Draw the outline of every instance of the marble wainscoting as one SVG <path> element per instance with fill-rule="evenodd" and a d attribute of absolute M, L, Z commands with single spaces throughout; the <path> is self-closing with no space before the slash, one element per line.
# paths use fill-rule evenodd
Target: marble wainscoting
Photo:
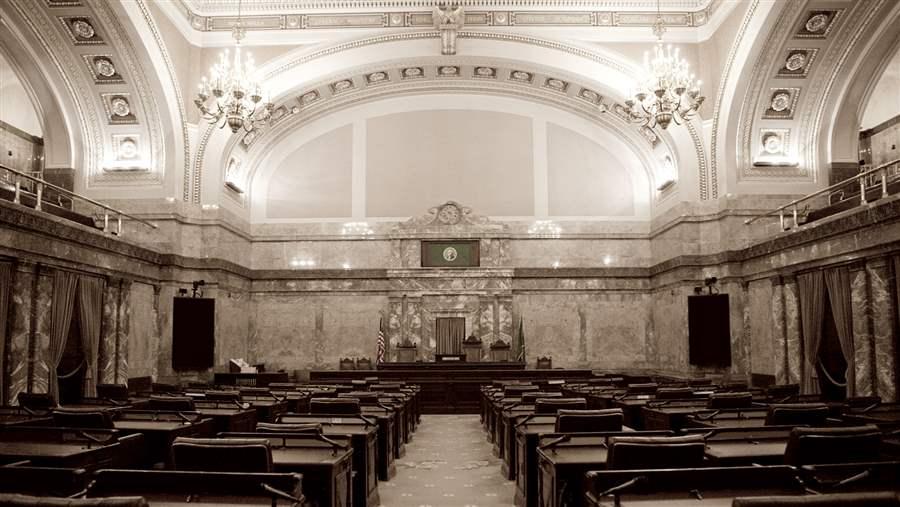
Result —
<path fill-rule="evenodd" d="M 896 386 L 897 367 L 894 332 L 897 313 L 892 292 L 893 277 L 887 258 L 882 257 L 868 260 L 866 264 L 866 272 L 869 278 L 869 290 L 872 325 L 872 343 L 875 353 L 873 365 L 875 373 L 874 379 L 875 391 L 884 400 L 893 401 L 897 399 Z"/>
<path fill-rule="evenodd" d="M 775 336 L 776 331 L 775 320 L 776 316 L 773 310 L 775 288 L 781 286 L 776 286 L 771 278 L 750 281 L 747 290 L 747 299 L 745 309 L 746 318 L 745 323 L 748 329 L 750 351 L 749 352 L 750 372 L 754 374 L 771 375 L 778 381 L 779 375 L 783 376 L 783 352 L 776 355 Z M 782 365 L 779 368 L 779 359 Z M 780 325 L 777 330 L 781 330 Z"/>
<path fill-rule="evenodd" d="M 785 277 L 783 287 L 784 297 L 785 346 L 787 363 L 787 383 L 801 383 L 803 369 L 803 348 L 801 332 L 800 314 L 798 294 L 798 288 L 796 277 Z"/>
<path fill-rule="evenodd" d="M 127 381 L 128 375 L 128 361 L 126 348 L 129 342 L 131 309 L 131 280 L 111 279 L 106 283 L 102 313 L 101 338 L 99 353 L 100 383 L 123 383 Z"/>
<path fill-rule="evenodd" d="M 159 286 L 140 282 L 133 282 L 130 286 L 123 310 L 128 314 L 121 314 L 120 318 L 124 321 L 127 315 L 128 324 L 127 333 L 120 336 L 120 353 L 118 379 L 143 376 L 158 377 L 158 356 L 160 349 L 160 334 L 157 327 L 159 303 Z"/>
<path fill-rule="evenodd" d="M 33 367 L 31 349 L 33 318 L 32 319 L 33 290 L 37 275 L 38 266 L 30 263 L 18 262 L 14 264 L 14 272 L 9 303 L 10 307 L 8 328 L 9 334 L 6 350 L 5 374 L 8 380 L 6 398 L 7 403 L 14 403 L 19 392 L 26 392 L 30 387 L 30 373 Z"/>
<path fill-rule="evenodd" d="M 49 351 L 52 307 L 53 301 L 53 271 L 39 268 L 36 282 L 32 287 L 33 292 L 31 314 L 33 324 L 31 330 L 30 352 L 33 359 L 33 366 L 29 382 L 31 392 L 40 393 L 45 393 L 49 391 Z"/>

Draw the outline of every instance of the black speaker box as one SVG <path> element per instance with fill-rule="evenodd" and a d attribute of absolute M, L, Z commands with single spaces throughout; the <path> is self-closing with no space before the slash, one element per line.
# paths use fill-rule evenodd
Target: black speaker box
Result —
<path fill-rule="evenodd" d="M 727 294 L 714 294 L 710 295 L 688 296 L 689 357 L 690 364 L 703 367 L 731 367 L 731 361 L 729 299 Z"/>
<path fill-rule="evenodd" d="M 172 356 L 172 363 L 174 371 L 197 370 L 204 370 L 212 367 L 214 363 L 215 329 L 215 299 L 209 298 L 197 298 L 175 297 L 173 305 Z"/>

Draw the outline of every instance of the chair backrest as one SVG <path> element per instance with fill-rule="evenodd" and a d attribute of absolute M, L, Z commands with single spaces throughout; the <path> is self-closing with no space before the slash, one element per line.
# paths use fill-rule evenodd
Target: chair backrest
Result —
<path fill-rule="evenodd" d="M 656 399 L 684 399 L 693 397 L 693 390 L 689 387 L 662 387 L 657 389 L 656 394 Z"/>
<path fill-rule="evenodd" d="M 798 396 L 800 393 L 800 385 L 795 383 L 793 384 L 780 384 L 768 386 L 765 390 L 767 398 L 778 400 Z"/>
<path fill-rule="evenodd" d="M 610 437 L 608 446 L 607 468 L 613 470 L 640 469 L 684 468 L 695 468 L 703 465 L 705 449 L 705 443 L 702 435 L 689 435 L 674 437 Z"/>
<path fill-rule="evenodd" d="M 792 430 L 785 452 L 785 464 L 796 466 L 832 463 L 847 463 L 873 461 L 877 461 L 880 456 L 882 433 L 875 425 L 866 425 L 851 427 L 827 427 L 823 428 L 807 427 L 799 427 Z"/>
<path fill-rule="evenodd" d="M 357 358 L 356 363 L 356 370 L 373 370 L 373 365 L 372 360 L 369 358 Z"/>
<path fill-rule="evenodd" d="M 536 369 L 552 369 L 552 357 L 538 357 L 536 364 Z"/>
<path fill-rule="evenodd" d="M 311 398 L 309 404 L 311 414 L 333 414 L 358 415 L 361 413 L 360 402 L 359 398 Z"/>
<path fill-rule="evenodd" d="M 596 410 L 558 410 L 555 428 L 555 432 L 594 432 L 621 431 L 624 420 L 624 415 L 621 408 L 612 408 L 614 409 Z"/>
<path fill-rule="evenodd" d="M 117 400 L 128 400 L 129 396 L 128 390 L 128 386 L 124 384 L 98 384 L 96 387 L 98 398 Z"/>
<path fill-rule="evenodd" d="M 151 391 L 155 393 L 180 393 L 181 389 L 177 386 L 172 384 L 152 382 L 151 387 Z"/>
<path fill-rule="evenodd" d="M 503 387 L 505 396 L 517 396 L 527 392 L 539 391 L 539 387 L 535 385 L 527 384 L 513 384 L 509 385 L 506 385 Z"/>
<path fill-rule="evenodd" d="M 585 398 L 539 398 L 534 401 L 535 409 L 535 413 L 540 414 L 556 414 L 559 409 L 570 409 L 583 410 L 587 408 L 587 404 Z"/>
<path fill-rule="evenodd" d="M 766 425 L 793 425 L 824 426 L 829 412 L 827 405 L 819 403 L 808 403 L 804 404 L 770 404 L 765 422 Z"/>
<path fill-rule="evenodd" d="M 351 358 L 341 358 L 339 362 L 339 370 L 356 370 L 356 365 L 355 361 Z"/>
<path fill-rule="evenodd" d="M 536 399 L 541 398 L 561 398 L 563 393 L 556 392 L 552 392 L 534 391 L 530 392 L 522 393 L 521 400 L 523 404 L 533 404 Z"/>
<path fill-rule="evenodd" d="M 235 401 L 239 402 L 241 399 L 241 392 L 239 391 L 227 390 L 229 391 L 204 391 L 204 395 L 205 399 L 212 401 Z"/>
<path fill-rule="evenodd" d="M 6 494 L 0 493 L 0 505 L 11 507 L 85 507 L 89 506 L 106 507 L 146 507 L 150 504 L 142 497 L 121 497 L 78 499 L 45 497 L 39 497 L 16 494 Z"/>
<path fill-rule="evenodd" d="M 372 391 L 350 391 L 352 392 L 338 394 L 338 398 L 351 398 L 359 400 L 360 405 L 364 405 L 369 406 L 378 404 L 378 399 L 379 393 Z"/>
<path fill-rule="evenodd" d="M 33 410 L 48 410 L 57 406 L 55 400 L 48 393 L 36 393 L 20 392 L 17 397 L 18 405 Z"/>
<path fill-rule="evenodd" d="M 267 423 L 262 422 L 257 423 L 256 430 L 258 432 L 291 433 L 322 433 L 322 424 L 313 422 L 314 423 Z"/>
<path fill-rule="evenodd" d="M 753 400 L 751 392 L 722 392 L 720 393 L 712 393 L 709 398 L 707 404 L 708 408 L 715 409 L 740 408 L 748 408 L 752 407 Z"/>
<path fill-rule="evenodd" d="M 193 438 L 177 437 L 171 446 L 173 466 L 177 470 L 188 470 L 230 472 L 248 472 L 252 473 L 271 472 L 273 467 L 271 450 L 268 440 L 264 439 L 212 438 Z"/>
<path fill-rule="evenodd" d="M 654 394 L 658 388 L 658 384 L 654 383 L 633 383 L 627 385 L 627 394 Z"/>
<path fill-rule="evenodd" d="M 151 410 L 166 411 L 192 411 L 196 409 L 192 398 L 185 396 L 163 396 L 151 395 L 148 404 L 148 408 Z"/>
<path fill-rule="evenodd" d="M 53 422 L 55 426 L 77 428 L 104 429 L 115 429 L 110 412 L 95 409 L 57 408 L 52 411 Z"/>
<path fill-rule="evenodd" d="M 900 498 L 895 492 L 866 492 L 864 493 L 846 493 L 803 496 L 778 496 L 735 498 L 732 503 L 732 507 L 896 507 L 900 506 Z"/>

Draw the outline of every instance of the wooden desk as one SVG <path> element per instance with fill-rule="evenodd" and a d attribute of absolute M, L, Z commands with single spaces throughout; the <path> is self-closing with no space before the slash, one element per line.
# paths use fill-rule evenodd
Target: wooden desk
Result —
<path fill-rule="evenodd" d="M 554 432 L 556 416 L 552 415 L 547 416 L 543 415 L 534 418 L 517 426 L 515 430 L 516 435 L 515 466 L 516 481 L 515 504 L 520 507 L 537 507 L 537 486 L 535 478 L 537 474 L 537 459 L 536 450 L 538 439 L 540 435 Z"/>
<path fill-rule="evenodd" d="M 0 466 L 0 491 L 7 493 L 13 493 L 37 496 L 48 496 L 67 497 L 84 490 L 89 482 L 90 474 L 83 468 L 69 468 L 39 467 L 28 465 L 26 466 Z"/>
<path fill-rule="evenodd" d="M 321 507 L 347 507 L 352 505 L 352 449 L 349 437 L 335 437 L 334 440 L 344 445 L 345 449 L 337 449 L 326 443 L 307 437 L 292 436 L 288 437 L 267 437 L 272 447 L 273 462 L 276 472 L 294 472 L 302 474 L 304 478 L 303 491 L 305 497 L 312 503 Z"/>
<path fill-rule="evenodd" d="M 782 464 L 787 443 L 786 439 L 777 439 L 773 440 L 751 441 L 721 441 L 708 443 L 705 454 L 708 459 L 717 466 L 726 466 L 743 465 L 755 463 L 762 464 Z"/>
<path fill-rule="evenodd" d="M 148 453 L 148 464 L 163 463 L 169 463 L 171 443 L 178 437 L 209 437 L 213 435 L 214 426 L 213 419 L 204 417 L 196 412 L 181 413 L 177 412 L 133 411 L 123 411 L 115 414 L 114 427 L 124 433 L 141 433 L 145 436 Z"/>
<path fill-rule="evenodd" d="M 92 470 L 109 466 L 114 462 L 120 447 L 118 442 L 102 445 L 85 440 L 79 441 L 64 441 L 54 442 L 50 441 L 26 440 L 0 441 L 0 461 L 4 464 L 27 460 L 34 466 L 64 468 L 82 468 L 88 470 Z"/>
<path fill-rule="evenodd" d="M 400 435 L 400 432 L 397 412 L 391 409 L 374 406 L 362 406 L 361 411 L 362 415 L 376 418 L 380 426 L 383 426 L 385 431 L 390 433 L 390 439 L 386 443 L 390 444 L 395 458 L 402 458 L 405 454 L 405 445 Z"/>
<path fill-rule="evenodd" d="M 195 411 L 205 418 L 207 417 L 213 419 L 214 430 L 214 434 L 225 432 L 246 432 L 255 431 L 257 419 L 257 411 L 252 408 L 243 409 L 238 407 L 232 402 L 200 401 L 195 401 Z"/>

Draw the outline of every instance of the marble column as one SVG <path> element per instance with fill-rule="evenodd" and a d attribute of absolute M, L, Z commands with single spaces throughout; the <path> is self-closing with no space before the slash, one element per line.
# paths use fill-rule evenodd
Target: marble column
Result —
<path fill-rule="evenodd" d="M 856 387 L 855 392 L 857 396 L 869 396 L 875 394 L 874 370 L 872 366 L 874 362 L 874 349 L 872 339 L 869 298 L 869 286 L 867 272 L 863 264 L 856 264 L 850 267 L 851 299 L 852 322 L 855 356 L 855 369 Z"/>
<path fill-rule="evenodd" d="M 875 392 L 885 401 L 894 401 L 896 397 L 896 353 L 894 340 L 895 312 L 891 288 L 892 282 L 890 269 L 886 258 L 870 259 L 866 265 L 869 281 L 870 306 L 872 321 L 872 344 L 874 348 L 874 361 L 873 366 L 874 372 Z"/>
<path fill-rule="evenodd" d="M 798 290 L 796 278 L 792 276 L 785 278 L 783 287 L 784 291 L 784 309 L 786 352 L 788 373 L 787 377 L 788 383 L 801 383 L 803 363 L 803 355 Z"/>
<path fill-rule="evenodd" d="M 776 383 L 781 384 L 785 384 L 789 383 L 789 370 L 787 362 L 786 324 L 785 320 L 784 297 L 784 286 L 782 277 L 776 276 L 771 278 L 772 289 L 771 310 L 773 318 L 773 347 L 774 371 Z"/>
<path fill-rule="evenodd" d="M 115 383 L 123 384 L 127 383 L 128 375 L 128 341 L 132 339 L 131 324 L 132 306 L 131 302 L 132 298 L 132 289 L 134 286 L 131 280 L 123 280 L 120 291 L 120 299 L 118 307 L 118 334 L 115 343 Z"/>
<path fill-rule="evenodd" d="M 749 375 L 750 371 L 750 325 L 749 284 L 743 281 L 742 283 L 725 286 L 730 297 L 730 317 L 731 327 L 730 331 L 731 339 L 731 373 L 737 375 Z"/>
<path fill-rule="evenodd" d="M 32 319 L 31 314 L 33 284 L 36 276 L 36 265 L 19 262 L 15 266 L 10 297 L 9 334 L 6 359 L 8 363 L 4 373 L 7 377 L 7 399 L 8 404 L 15 404 L 18 393 L 27 391 L 31 368 L 30 357 L 30 348 Z"/>
<path fill-rule="evenodd" d="M 30 347 L 33 361 L 32 376 L 30 380 L 31 392 L 40 393 L 45 393 L 49 391 L 49 368 L 48 360 L 50 337 L 51 316 L 53 301 L 53 272 L 38 268 L 38 276 L 34 286 L 35 292 L 32 299 L 33 303 L 31 310 L 32 322 L 33 321 Z"/>

